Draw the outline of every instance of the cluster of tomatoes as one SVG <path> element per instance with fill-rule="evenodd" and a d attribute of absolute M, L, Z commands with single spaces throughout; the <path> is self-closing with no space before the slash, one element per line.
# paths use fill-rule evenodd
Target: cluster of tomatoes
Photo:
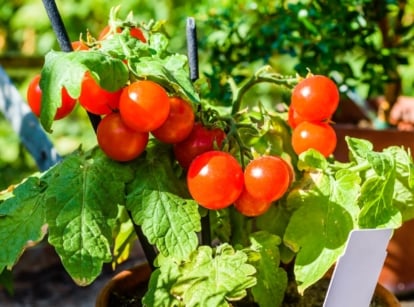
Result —
<path fill-rule="evenodd" d="M 115 92 L 110 92 L 102 88 L 87 70 L 82 80 L 80 96 L 76 99 L 69 96 L 66 90 L 62 88 L 62 100 L 55 116 L 55 120 L 63 118 L 69 114 L 78 102 L 86 110 L 101 117 L 96 133 L 98 145 L 107 156 L 114 160 L 122 162 L 130 161 L 140 156 L 145 149 L 151 136 L 164 143 L 171 144 L 176 161 L 187 173 L 187 182 L 190 195 L 202 206 L 209 209 L 221 209 L 232 205 L 243 214 L 247 216 L 256 216 L 265 213 L 273 202 L 281 198 L 287 191 L 293 179 L 293 168 L 289 163 L 279 156 L 264 155 L 250 160 L 244 169 L 233 155 L 221 149 L 224 141 L 227 137 L 225 131 L 220 128 L 207 127 L 197 120 L 192 104 L 181 97 L 170 95 L 162 85 L 150 80 L 139 80 L 131 82 Z M 292 91 L 288 122 L 292 129 L 292 145 L 297 155 L 312 147 L 328 157 L 336 147 L 336 136 L 329 120 L 339 104 L 339 95 L 336 85 L 327 77 L 316 75 L 303 79 Z M 27 93 L 28 102 L 33 112 L 40 117 L 41 102 L 40 75 L 37 75 L 29 85 Z M 130 28 L 130 35 L 145 43 L 146 39 L 140 28 Z M 72 44 L 74 51 L 90 49 L 85 43 L 79 41 Z M 112 34 L 110 28 L 106 27 L 99 36 L 99 40 L 104 40 Z"/>
<path fill-rule="evenodd" d="M 337 108 L 339 103 L 339 92 L 335 83 L 328 77 L 321 75 L 313 75 L 304 79 L 296 85 L 292 92 L 288 115 L 288 122 L 293 130 L 292 137 L 292 146 L 296 153 L 299 154 L 311 148 L 315 149 L 326 157 L 332 154 L 336 148 L 337 140 L 335 131 L 330 124 L 330 120 Z"/>

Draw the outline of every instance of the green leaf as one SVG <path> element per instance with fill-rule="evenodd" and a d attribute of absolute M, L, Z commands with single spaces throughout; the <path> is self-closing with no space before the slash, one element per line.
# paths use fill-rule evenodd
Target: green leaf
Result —
<path fill-rule="evenodd" d="M 402 214 L 403 222 L 408 220 L 414 218 L 414 194 L 412 193 L 414 186 L 414 166 L 412 157 L 409 151 L 403 149 L 402 147 L 393 146 L 384 150 L 385 152 L 389 153 L 394 157 L 396 164 L 396 179 L 394 188 L 393 205 L 397 207 Z"/>
<path fill-rule="evenodd" d="M 246 289 L 255 285 L 257 279 L 253 276 L 256 271 L 254 267 L 247 263 L 248 257 L 243 251 L 236 251 L 228 244 L 219 245 L 215 250 L 208 246 L 200 246 L 198 250 L 193 254 L 190 260 L 179 267 L 179 277 L 170 291 L 177 297 L 180 297 L 186 306 L 229 306 L 228 301 L 239 300 L 246 296 Z"/>
<path fill-rule="evenodd" d="M 360 179 L 358 175 L 351 171 L 341 170 L 335 177 L 329 176 L 321 172 L 314 172 L 305 174 L 306 180 L 303 180 L 302 185 L 292 190 L 288 197 L 288 205 L 295 209 L 285 233 L 284 241 L 297 255 L 294 269 L 299 291 L 301 292 L 321 278 L 328 270 L 342 253 L 350 231 L 355 228 L 358 210 L 357 201 L 359 193 L 359 185 Z"/>
<path fill-rule="evenodd" d="M 169 92 L 176 93 L 186 97 L 194 103 L 198 103 L 200 99 L 189 77 L 189 72 L 187 66 L 187 59 L 185 56 L 178 54 L 174 54 L 162 59 L 155 57 L 140 57 L 137 62 L 131 63 L 134 73 L 141 78 L 151 79 L 161 84 L 168 89 Z"/>
<path fill-rule="evenodd" d="M 28 245 L 41 241 L 45 235 L 46 228 L 44 227 L 46 223 L 43 204 L 44 204 L 43 192 L 46 186 L 45 183 L 36 177 L 29 177 L 15 188 L 13 192 L 13 197 L 10 197 L 5 200 L 0 202 L 0 240 L 1 244 L 0 253 L 0 271 L 6 268 L 10 269 L 17 261 Z"/>
<path fill-rule="evenodd" d="M 182 182 L 177 178 L 172 167 L 172 162 L 169 155 L 169 152 L 164 150 L 162 146 L 158 146 L 145 156 L 138 159 L 136 167 L 137 174 L 134 181 L 130 184 L 127 199 L 127 207 L 131 212 L 135 223 L 141 225 L 143 233 L 148 239 L 151 244 L 155 244 L 159 251 L 163 254 L 179 260 L 188 258 L 191 252 L 195 250 L 198 244 L 197 232 L 201 230 L 200 217 L 198 210 L 198 204 L 193 200 L 188 197 L 186 189 Z"/>
<path fill-rule="evenodd" d="M 51 51 L 46 55 L 44 65 L 42 69 L 41 76 L 40 86 L 42 90 L 42 106 L 40 118 L 43 127 L 50 132 L 54 117 L 58 108 L 61 104 L 61 93 L 63 86 L 72 98 L 78 98 L 80 94 L 83 77 L 86 71 L 90 71 L 95 80 L 104 88 L 109 91 L 115 91 L 121 88 L 127 83 L 129 76 L 126 65 L 120 60 L 100 52 L 91 50 L 82 52 L 69 52 Z"/>
<path fill-rule="evenodd" d="M 281 305 L 284 297 L 287 286 L 287 274 L 285 270 L 280 267 L 280 262 L 279 247 L 281 243 L 280 237 L 264 232 L 256 232 L 251 237 L 251 250 L 257 252 L 260 256 L 258 261 L 251 263 L 257 268 L 257 284 L 252 289 L 254 300 L 261 306 L 277 306 Z"/>
<path fill-rule="evenodd" d="M 358 221 L 361 228 L 374 228 L 385 227 L 398 228 L 402 222 L 401 212 L 395 207 L 393 202 L 394 190 L 396 179 L 396 164 L 391 154 L 384 152 L 385 153 L 369 152 L 367 155 L 367 160 L 370 164 L 375 172 L 370 173 L 361 188 L 361 195 L 359 199 L 359 204 L 361 208 L 361 212 Z"/>
<path fill-rule="evenodd" d="M 88 285 L 100 274 L 103 263 L 108 262 L 112 259 L 110 248 L 115 220 L 118 214 L 118 205 L 124 204 L 125 198 L 125 183 L 132 179 L 133 173 L 130 165 L 118 163 L 108 159 L 100 150 L 96 149 L 85 153 L 79 151 L 67 157 L 50 172 L 45 178 L 49 186 L 46 192 L 46 217 L 49 228 L 49 241 L 55 248 L 62 260 L 64 266 L 75 282 L 81 285 Z"/>

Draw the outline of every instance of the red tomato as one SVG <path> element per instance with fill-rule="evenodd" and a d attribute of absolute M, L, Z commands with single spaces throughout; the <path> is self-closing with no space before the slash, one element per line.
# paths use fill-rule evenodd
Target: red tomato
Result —
<path fill-rule="evenodd" d="M 298 155 L 303 152 L 311 148 L 316 150 L 326 157 L 332 154 L 336 147 L 337 141 L 335 130 L 327 123 L 309 122 L 304 122 L 300 123 L 293 131 L 292 136 L 292 145 L 294 150 Z"/>
<path fill-rule="evenodd" d="M 266 203 L 274 201 L 282 197 L 288 189 L 290 183 L 291 173 L 289 165 L 282 158 L 275 156 L 263 156 L 258 158 L 251 160 L 244 170 L 244 174 L 245 188 L 252 197 Z"/>
<path fill-rule="evenodd" d="M 173 149 L 175 157 L 178 162 L 184 169 L 188 169 L 191 163 L 194 158 L 202 153 L 216 149 L 215 148 L 215 144 L 219 149 L 226 136 L 225 132 L 218 128 L 212 129 L 208 129 L 201 124 L 202 123 L 196 122 L 193 127 L 192 130 L 187 138 L 181 142 L 174 144 Z"/>
<path fill-rule="evenodd" d="M 93 78 L 90 72 L 88 70 L 83 77 L 81 88 L 81 93 L 79 97 L 79 102 L 88 112 L 99 115 L 105 115 L 111 113 L 119 108 L 119 100 L 123 89 L 113 92 L 108 91 L 101 87 Z"/>
<path fill-rule="evenodd" d="M 42 91 L 39 84 L 41 76 L 38 74 L 30 81 L 27 91 L 27 100 L 30 107 L 33 113 L 39 118 L 41 111 L 41 107 Z M 63 88 L 61 93 L 62 97 L 61 106 L 57 110 L 54 119 L 58 120 L 63 118 L 70 114 L 74 108 L 76 104 L 76 100 L 70 97 L 65 88 Z"/>
<path fill-rule="evenodd" d="M 135 38 L 143 42 L 144 43 L 146 43 L 146 39 L 141 29 L 137 27 L 131 27 L 130 30 L 130 35 Z M 111 29 L 110 25 L 108 25 L 103 28 L 98 37 L 98 40 L 103 40 L 109 38 L 111 35 Z M 117 27 L 116 30 L 117 33 L 121 33 L 122 32 L 122 28 L 121 27 Z"/>
<path fill-rule="evenodd" d="M 190 134 L 194 124 L 195 117 L 193 109 L 190 103 L 178 97 L 170 97 L 170 111 L 168 116 L 166 120 L 162 126 L 152 131 L 152 134 L 159 140 L 165 143 L 171 144 L 180 142 L 184 140 Z"/>
<path fill-rule="evenodd" d="M 149 137 L 149 133 L 143 132 L 143 133 L 134 131 L 124 124 L 119 113 L 112 113 L 105 116 L 98 125 L 97 130 L 97 140 L 100 147 L 107 156 L 114 160 L 123 162 L 132 160 L 136 158 L 145 150 Z"/>
<path fill-rule="evenodd" d="M 247 216 L 251 217 L 258 216 L 264 213 L 269 209 L 272 204 L 271 202 L 268 202 L 254 198 L 246 189 L 245 189 L 244 188 L 241 194 L 237 200 L 235 201 L 234 205 L 237 210 L 244 215 Z"/>
<path fill-rule="evenodd" d="M 170 103 L 168 95 L 164 88 L 160 85 L 152 81 L 146 80 L 141 81 L 135 81 L 123 89 L 120 101 L 119 108 L 121 116 L 125 123 L 127 125 L 134 130 L 144 132 L 150 132 L 162 126 L 168 117 L 170 110 Z"/>
<path fill-rule="evenodd" d="M 209 209 L 221 209 L 229 206 L 235 202 L 239 197 L 243 189 L 243 171 L 237 160 L 230 153 L 219 151 L 209 151 L 197 156 L 190 165 L 187 175 L 187 183 L 191 196 L 202 206 Z"/>
<path fill-rule="evenodd" d="M 304 79 L 295 86 L 292 92 L 291 101 L 291 105 L 298 114 L 304 119 L 310 121 L 322 121 L 331 118 L 338 106 L 340 97 L 338 89 L 336 85 L 332 80 L 325 76 L 319 75 L 315 75 Z"/>

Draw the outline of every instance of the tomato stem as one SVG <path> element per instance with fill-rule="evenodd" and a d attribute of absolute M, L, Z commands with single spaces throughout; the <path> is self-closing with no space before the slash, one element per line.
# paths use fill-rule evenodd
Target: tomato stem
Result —
<path fill-rule="evenodd" d="M 268 65 L 263 67 L 259 70 L 243 84 L 238 89 L 233 80 L 229 80 L 232 90 L 234 99 L 232 105 L 232 109 L 231 114 L 234 115 L 240 111 L 240 109 L 244 95 L 255 85 L 259 83 L 270 83 L 281 86 L 285 86 L 290 89 L 298 82 L 298 77 L 287 77 L 273 71 L 271 66 Z"/>

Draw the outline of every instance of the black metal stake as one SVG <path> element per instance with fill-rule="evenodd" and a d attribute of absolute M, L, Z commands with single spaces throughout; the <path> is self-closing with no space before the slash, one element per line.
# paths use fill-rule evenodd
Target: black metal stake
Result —
<path fill-rule="evenodd" d="M 190 78 L 192 82 L 195 82 L 199 77 L 198 45 L 195 19 L 191 17 L 187 17 L 186 31 L 187 47 L 189 65 L 190 73 Z M 208 212 L 205 217 L 204 215 L 201 220 L 202 227 L 201 234 L 201 240 L 203 245 L 211 245 L 211 241 L 210 218 Z"/>
<path fill-rule="evenodd" d="M 72 45 L 60 14 L 54 0 L 42 0 L 53 29 L 57 38 L 61 50 L 65 52 L 69 52 L 73 51 Z M 101 117 L 98 115 L 88 112 L 87 113 L 90 121 L 92 125 L 95 132 L 100 121 Z"/>
<path fill-rule="evenodd" d="M 194 18 L 190 17 L 187 20 L 186 32 L 187 36 L 186 35 L 187 41 L 187 48 L 189 64 L 190 72 L 190 78 L 192 82 L 196 81 L 199 77 L 198 53 L 198 46 L 197 39 L 196 24 Z"/>

